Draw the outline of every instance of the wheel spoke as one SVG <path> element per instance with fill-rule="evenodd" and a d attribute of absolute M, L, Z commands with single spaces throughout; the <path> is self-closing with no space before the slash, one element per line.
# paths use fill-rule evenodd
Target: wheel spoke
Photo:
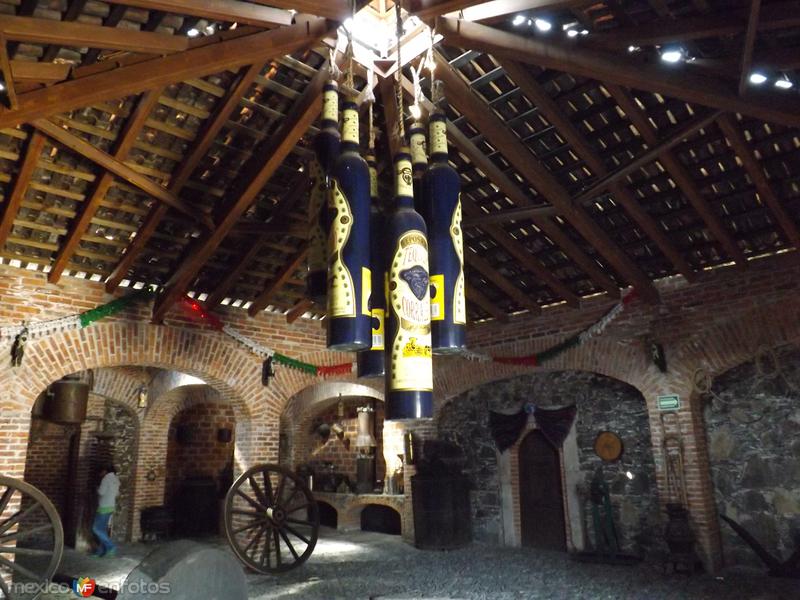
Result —
<path fill-rule="evenodd" d="M 271 563 L 271 537 L 268 533 L 265 537 L 264 555 L 262 556 L 262 560 L 261 564 L 263 568 L 264 563 L 264 559 L 266 559 L 266 567 L 270 569 Z"/>
<path fill-rule="evenodd" d="M 11 499 L 15 490 L 14 488 L 8 486 L 0 499 L 0 515 L 2 515 Z"/>
<path fill-rule="evenodd" d="M 2 523 L 0 523 L 0 534 L 3 534 L 26 517 L 30 515 L 38 509 L 43 507 L 37 502 L 23 511 L 19 511 Z"/>
<path fill-rule="evenodd" d="M 245 500 L 258 511 L 266 512 L 266 507 L 261 505 L 255 500 L 246 494 L 240 489 L 236 489 L 236 494 L 243 498 Z"/>
<path fill-rule="evenodd" d="M 259 520 L 233 530 L 230 532 L 234 535 L 238 534 L 253 528 L 264 524 L 266 520 Z"/>
<path fill-rule="evenodd" d="M 52 551 L 28 548 L 24 548 L 13 546 L 0 546 L 0 554 L 11 554 L 31 556 L 52 556 L 53 552 Z"/>
<path fill-rule="evenodd" d="M 311 545 L 310 539 L 301 534 L 294 529 L 290 525 L 286 524 L 285 529 L 296 537 L 303 541 L 306 545 Z M 284 535 L 284 539 L 286 539 L 285 534 L 281 533 Z"/>
<path fill-rule="evenodd" d="M 286 522 L 298 525 L 301 525 L 313 528 L 314 526 L 312 522 L 305 520 L 296 519 L 292 518 L 288 518 L 287 517 Z"/>
<path fill-rule="evenodd" d="M 283 529 L 279 530 L 280 535 L 288 547 L 295 560 L 299 562 L 300 558 L 290 541 Z"/>
<path fill-rule="evenodd" d="M 282 495 L 284 490 L 286 479 L 286 474 L 281 473 L 277 489 L 275 493 L 275 500 L 276 504 L 280 504 Z"/>
<path fill-rule="evenodd" d="M 265 511 L 257 511 L 255 510 L 251 511 L 239 509 L 232 509 L 230 514 L 235 514 L 247 516 L 252 517 L 258 517 L 263 515 Z"/>
<path fill-rule="evenodd" d="M 263 469 L 262 474 L 264 482 L 264 486 L 269 503 L 272 506 L 275 502 L 275 497 L 273 491 L 271 479 L 269 471 Z"/>
<path fill-rule="evenodd" d="M 273 533 L 273 539 L 275 544 L 276 554 L 276 567 L 279 568 L 281 567 L 282 563 L 280 548 L 280 543 L 278 530 L 274 528 Z"/>
<path fill-rule="evenodd" d="M 1 556 L 0 557 L 0 564 L 4 565 L 7 568 L 17 572 L 34 582 L 44 579 L 44 577 L 33 572 L 17 563 L 11 561 Z"/>
<path fill-rule="evenodd" d="M 48 523 L 33 528 L 15 532 L 10 534 L 0 535 L 0 545 L 12 541 L 20 541 L 38 533 L 53 530 L 54 527 L 52 523 Z"/>
<path fill-rule="evenodd" d="M 248 480 L 252 489 L 255 491 L 256 497 L 259 502 L 265 506 L 270 506 L 271 503 L 253 476 L 249 476 Z"/>
<path fill-rule="evenodd" d="M 248 553 L 255 545 L 256 549 L 260 541 L 260 540 L 264 533 L 264 529 L 263 527 L 258 530 L 256 534 L 243 550 L 243 554 L 246 556 L 249 556 Z"/>
<path fill-rule="evenodd" d="M 11 593 L 1 574 L 0 575 L 0 591 L 2 591 L 4 595 L 3 598 L 6 600 L 14 600 Z"/>
<path fill-rule="evenodd" d="M 301 504 L 288 510 L 287 509 L 287 514 L 291 514 L 296 512 L 299 510 L 306 509 L 311 506 L 310 503 L 305 503 Z"/>

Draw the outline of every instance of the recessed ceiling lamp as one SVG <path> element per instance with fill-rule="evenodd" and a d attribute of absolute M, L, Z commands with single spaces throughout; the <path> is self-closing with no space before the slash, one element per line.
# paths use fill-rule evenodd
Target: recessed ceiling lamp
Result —
<path fill-rule="evenodd" d="M 519 14 L 514 17 L 512 24 L 515 26 L 519 26 L 526 22 L 526 16 Z"/>
<path fill-rule="evenodd" d="M 661 57 L 662 61 L 672 64 L 676 63 L 682 60 L 684 55 L 682 50 L 678 48 L 668 48 L 661 52 Z"/>
<path fill-rule="evenodd" d="M 192 38 L 196 37 L 200 35 L 200 31 L 198 29 L 193 27 L 187 31 L 187 35 Z"/>
<path fill-rule="evenodd" d="M 537 18 L 534 20 L 534 24 L 539 31 L 544 32 L 549 32 L 552 28 L 552 23 L 549 21 L 541 18 Z"/>
<path fill-rule="evenodd" d="M 575 29 L 571 29 L 567 30 L 567 36 L 571 38 L 577 37 L 579 35 L 579 31 Z"/>
<path fill-rule="evenodd" d="M 767 76 L 759 72 L 755 72 L 750 75 L 749 80 L 751 84 L 756 85 L 761 85 L 767 81 Z"/>
<path fill-rule="evenodd" d="M 793 86 L 793 82 L 787 78 L 789 77 L 784 76 L 784 77 L 775 81 L 775 87 L 785 90 L 791 89 Z"/>

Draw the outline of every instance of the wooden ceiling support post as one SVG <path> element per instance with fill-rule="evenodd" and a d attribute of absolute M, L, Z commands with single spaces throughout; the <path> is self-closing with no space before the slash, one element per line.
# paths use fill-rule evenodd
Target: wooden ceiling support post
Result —
<path fill-rule="evenodd" d="M 785 235 L 788 242 L 797 249 L 800 249 L 800 234 L 797 223 L 787 212 L 783 206 L 768 179 L 763 168 L 744 137 L 735 121 L 735 117 L 725 114 L 716 121 L 734 151 L 742 162 L 744 168 L 760 197 L 768 206 L 778 225 Z"/>
<path fill-rule="evenodd" d="M 660 65 L 643 63 L 634 56 L 625 56 L 583 47 L 568 41 L 560 41 L 551 36 L 546 40 L 539 37 L 526 37 L 478 24 L 444 17 L 436 20 L 436 31 L 444 36 L 446 42 L 456 46 L 490 53 L 497 58 L 502 57 L 609 83 L 647 91 L 722 110 L 739 112 L 759 119 L 795 127 L 800 126 L 800 100 L 794 95 L 782 95 L 765 91 L 759 93 L 753 92 L 744 98 L 739 96 L 727 81 L 664 68 Z"/>
<path fill-rule="evenodd" d="M 263 187 L 306 132 L 317 117 L 321 109 L 322 88 L 329 75 L 327 67 L 320 69 L 308 85 L 302 95 L 294 104 L 275 134 L 260 147 L 256 151 L 243 169 L 243 174 L 239 179 L 243 182 L 237 197 L 212 233 L 201 241 L 195 249 L 173 273 L 163 292 L 156 301 L 153 311 L 153 322 L 160 323 L 173 303 L 184 294 L 186 288 L 196 276 L 204 264 L 208 261 L 242 215 L 247 210 Z"/>
<path fill-rule="evenodd" d="M 9 52 L 9 47 L 7 38 L 0 32 L 0 69 L 2 72 L 8 99 L 9 107 L 13 110 L 19 108 L 13 73 Z"/>
<path fill-rule="evenodd" d="M 399 151 L 402 144 L 409 142 L 399 139 L 399 119 L 403 118 L 403 115 L 398 115 L 397 96 L 395 88 L 395 76 L 381 78 L 378 84 L 382 102 L 385 121 L 385 128 L 392 161 L 390 168 L 393 173 L 393 162 Z"/>
<path fill-rule="evenodd" d="M 35 128 L 61 144 L 111 172 L 139 189 L 143 192 L 179 211 L 193 220 L 209 228 L 214 227 L 209 217 L 177 197 L 167 189 L 145 176 L 137 172 L 112 156 L 96 148 L 88 142 L 49 120 L 39 119 L 32 123 Z"/>
<path fill-rule="evenodd" d="M 294 255 L 290 257 L 274 278 L 267 283 L 264 290 L 253 302 L 248 309 L 249 316 L 254 317 L 268 306 L 271 299 L 275 297 L 277 294 L 300 267 L 307 257 L 309 249 L 308 243 L 304 243 L 301 247 Z"/>
<path fill-rule="evenodd" d="M 49 283 L 57 283 L 74 253 L 78 249 L 82 237 L 88 228 L 108 190 L 113 183 L 114 177 L 110 172 L 104 172 L 95 182 L 93 188 L 85 200 L 78 209 L 78 214 L 71 224 L 70 229 L 57 254 L 48 277 Z M 134 112 L 128 119 L 118 137 L 113 157 L 121 162 L 127 158 L 145 124 L 147 119 L 157 104 L 163 89 L 157 89 L 145 93 L 139 100 Z"/>
<path fill-rule="evenodd" d="M 292 324 L 310 309 L 314 306 L 314 302 L 307 298 L 303 298 L 296 303 L 286 314 L 286 318 L 287 324 Z"/>
<path fill-rule="evenodd" d="M 269 7 L 236 0 L 105 0 L 111 4 L 120 4 L 139 8 L 151 11 L 188 15 L 215 21 L 232 22 L 264 28 L 291 25 L 293 21 L 293 15 L 288 10 Z"/>
<path fill-rule="evenodd" d="M 33 173 L 36 167 L 45 144 L 45 136 L 34 130 L 29 136 L 22 163 L 13 182 L 10 193 L 3 204 L 2 218 L 0 220 L 0 251 L 4 247 L 12 229 L 18 212 L 24 198 Z"/>
<path fill-rule="evenodd" d="M 671 150 L 667 149 L 657 155 L 659 161 L 706 225 L 713 236 L 722 246 L 726 253 L 739 265 L 744 267 L 747 263 L 746 258 L 724 225 L 721 219 L 712 209 L 708 202 L 703 197 L 688 170 Z M 606 88 L 642 137 L 646 144 L 651 147 L 657 147 L 661 141 L 656 129 L 651 123 L 646 114 L 637 104 L 627 90 L 615 85 L 605 85 Z"/>
<path fill-rule="evenodd" d="M 744 45 L 741 62 L 741 66 L 738 90 L 740 96 L 745 94 L 749 80 L 753 57 L 753 52 L 758 31 L 759 15 L 761 4 L 761 0 L 751 0 L 750 12 L 749 13 Z"/>
<path fill-rule="evenodd" d="M 583 206 L 574 206 L 567 191 L 535 156 L 502 121 L 485 102 L 481 101 L 453 67 L 437 53 L 437 75 L 447 88 L 447 100 L 462 113 L 530 184 L 557 209 L 562 217 L 570 222 L 575 228 L 628 282 L 636 287 L 641 298 L 649 303 L 659 303 L 659 295 L 649 278 L 635 263 L 585 211 Z"/>
<path fill-rule="evenodd" d="M 570 145 L 578 157 L 600 178 L 607 176 L 609 173 L 602 159 L 589 142 L 572 123 L 565 113 L 528 71 L 526 66 L 507 59 L 498 61 L 508 75 L 539 111 L 556 129 Z M 623 182 L 616 182 L 609 185 L 609 190 L 619 204 L 623 206 L 634 220 L 651 239 L 671 262 L 678 272 L 691 282 L 695 277 L 694 271 L 669 239 L 659 223 L 644 210 L 634 196 L 625 186 Z"/>
<path fill-rule="evenodd" d="M 231 114 L 262 70 L 261 63 L 242 68 L 237 82 L 220 102 L 199 132 L 191 148 L 177 168 L 169 186 L 171 192 L 178 196 L 196 168 L 229 118 Z M 106 282 L 106 291 L 111 293 L 126 275 L 168 211 L 168 207 L 160 202 L 151 207 L 135 238 L 130 242 L 121 259 Z"/>

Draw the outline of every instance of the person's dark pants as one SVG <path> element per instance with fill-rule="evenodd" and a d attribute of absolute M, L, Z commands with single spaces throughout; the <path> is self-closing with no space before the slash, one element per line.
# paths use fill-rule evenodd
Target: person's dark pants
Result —
<path fill-rule="evenodd" d="M 93 524 L 92 531 L 99 541 L 100 544 L 96 553 L 101 556 L 106 554 L 111 551 L 116 551 L 116 547 L 115 545 L 109 536 L 108 531 L 109 523 L 113 513 L 105 513 L 107 514 L 96 513 L 96 514 Z"/>

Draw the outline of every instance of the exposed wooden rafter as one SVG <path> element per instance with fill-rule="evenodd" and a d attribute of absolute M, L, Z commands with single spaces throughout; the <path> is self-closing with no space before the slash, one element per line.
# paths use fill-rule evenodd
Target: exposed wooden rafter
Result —
<path fill-rule="evenodd" d="M 728 256 L 741 266 L 746 266 L 746 259 L 742 251 L 733 239 L 720 218 L 711 208 L 698 189 L 696 184 L 687 169 L 669 148 L 657 154 L 657 158 L 662 165 L 706 225 L 713 236 L 722 246 Z M 654 148 L 660 143 L 659 134 L 644 112 L 636 103 L 627 91 L 618 86 L 608 85 L 606 87 L 649 147 Z"/>
<path fill-rule="evenodd" d="M 493 0 L 458 10 L 448 14 L 447 16 L 458 18 L 469 21 L 481 22 L 487 24 L 492 24 L 503 20 L 513 14 L 517 14 L 529 11 L 543 11 L 566 10 L 587 5 L 587 0 Z"/>
<path fill-rule="evenodd" d="M 293 21 L 293 15 L 286 9 L 279 9 L 236 0 L 105 0 L 112 4 L 120 4 L 155 11 L 190 15 L 207 19 L 228 22 L 234 22 L 261 27 L 269 27 L 290 25 Z"/>
<path fill-rule="evenodd" d="M 759 14 L 761 6 L 761 0 L 751 0 L 750 12 L 749 13 L 744 46 L 742 54 L 741 66 L 738 91 L 740 95 L 744 95 L 748 85 L 750 76 L 754 49 L 756 38 L 758 32 Z"/>
<path fill-rule="evenodd" d="M 539 111 L 559 132 L 570 145 L 578 157 L 583 160 L 597 177 L 606 177 L 609 173 L 601 157 L 572 123 L 564 112 L 529 72 L 525 66 L 510 60 L 501 60 L 500 64 L 509 76 Z M 661 227 L 640 205 L 638 201 L 621 181 L 609 183 L 608 189 L 619 204 L 621 204 L 642 229 L 654 242 L 680 273 L 689 280 L 694 279 L 694 271 L 669 239 Z"/>
<path fill-rule="evenodd" d="M 301 97 L 297 100 L 277 131 L 253 156 L 243 170 L 241 190 L 231 203 L 228 211 L 208 237 L 204 238 L 172 275 L 164 291 L 156 301 L 153 311 L 153 322 L 161 322 L 172 304 L 184 293 L 185 289 L 196 276 L 202 267 L 215 251 L 276 170 L 317 117 L 321 109 L 321 93 L 324 82 L 329 76 L 326 68 L 320 70 L 311 81 Z"/>
<path fill-rule="evenodd" d="M 309 247 L 307 243 L 302 245 L 296 253 L 287 259 L 285 264 L 274 277 L 267 284 L 263 291 L 253 302 L 248 309 L 248 315 L 254 316 L 266 308 L 270 302 L 277 294 L 300 267 L 308 255 Z"/>
<path fill-rule="evenodd" d="M 467 282 L 465 292 L 467 302 L 473 303 L 496 319 L 501 322 L 508 322 L 508 315 L 498 308 L 496 303 L 492 301 L 470 282 Z"/>
<path fill-rule="evenodd" d="M 47 88 L 19 95 L 19 109 L 0 112 L 0 128 L 9 127 L 70 110 L 92 105 L 99 102 L 116 99 L 174 83 L 256 63 L 262 63 L 274 57 L 289 54 L 312 45 L 330 31 L 330 26 L 323 18 L 313 18 L 298 24 L 269 31 L 252 34 L 207 45 L 180 53 L 140 62 L 90 75 Z"/>
<path fill-rule="evenodd" d="M 550 38 L 545 40 L 513 34 L 482 25 L 448 18 L 439 18 L 436 23 L 437 33 L 442 34 L 448 43 L 464 48 L 483 51 L 501 57 L 623 86 L 644 90 L 723 110 L 735 111 L 768 121 L 793 126 L 800 126 L 800 102 L 797 98 L 767 92 L 753 93 L 742 99 L 726 82 L 709 77 L 701 77 L 684 72 L 671 71 L 660 66 L 642 63 L 635 58 L 607 53 Z"/>
<path fill-rule="evenodd" d="M 658 294 L 652 283 L 633 261 L 588 215 L 582 207 L 573 205 L 568 193 L 519 139 L 503 123 L 482 100 L 478 98 L 461 77 L 441 56 L 437 55 L 437 75 L 444 83 L 448 91 L 447 98 L 502 154 L 518 173 L 522 176 L 559 211 L 560 215 L 572 224 L 575 228 L 626 280 L 637 288 L 641 297 L 651 303 L 658 302 Z"/>
<path fill-rule="evenodd" d="M 177 196 L 189 180 L 192 173 L 208 151 L 217 135 L 230 117 L 231 113 L 239 104 L 242 97 L 262 70 L 260 63 L 242 69 L 238 79 L 198 134 L 190 150 L 175 172 L 168 189 Z M 151 207 L 136 237 L 130 242 L 123 256 L 106 282 L 106 290 L 111 293 L 126 275 L 168 211 L 168 206 L 159 203 Z"/>
<path fill-rule="evenodd" d="M 293 323 L 314 306 L 314 302 L 307 298 L 303 298 L 296 303 L 286 314 L 286 320 L 289 325 Z"/>
<path fill-rule="evenodd" d="M 11 192 L 3 204 L 2 218 L 0 222 L 0 250 L 4 247 L 12 229 L 18 212 L 24 198 L 33 173 L 36 168 L 45 143 L 45 137 L 35 130 L 29 137 L 21 165 L 12 184 Z"/>
<path fill-rule="evenodd" d="M 72 222 L 68 234 L 61 244 L 48 277 L 48 281 L 52 283 L 58 282 L 65 268 L 71 259 L 102 201 L 114 181 L 114 177 L 110 172 L 105 172 L 94 182 L 94 186 L 78 210 L 78 215 Z M 158 103 L 162 90 L 156 89 L 146 93 L 140 98 L 134 112 L 126 122 L 119 136 L 114 152 L 113 158 L 121 162 L 125 160 L 133 147 L 151 112 Z"/>
<path fill-rule="evenodd" d="M 716 121 L 735 153 L 742 162 L 743 166 L 761 199 L 766 203 L 780 228 L 783 232 L 788 242 L 796 248 L 800 248 L 800 234 L 797 223 L 786 210 L 779 200 L 756 157 L 732 116 L 725 114 Z"/>

